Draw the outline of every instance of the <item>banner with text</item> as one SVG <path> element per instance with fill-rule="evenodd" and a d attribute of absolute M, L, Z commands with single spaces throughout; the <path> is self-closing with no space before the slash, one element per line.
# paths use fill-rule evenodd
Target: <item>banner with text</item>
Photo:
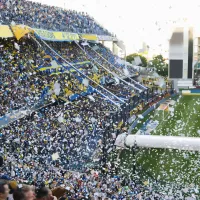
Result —
<path fill-rule="evenodd" d="M 98 39 L 97 35 L 91 34 L 81 34 L 81 37 L 84 39 L 91 41 L 98 41 Z"/>
<path fill-rule="evenodd" d="M 79 40 L 79 35 L 75 33 L 62 32 L 58 32 L 50 31 L 39 29 L 32 29 L 34 30 L 36 35 L 42 39 L 52 41 L 74 41 Z"/>

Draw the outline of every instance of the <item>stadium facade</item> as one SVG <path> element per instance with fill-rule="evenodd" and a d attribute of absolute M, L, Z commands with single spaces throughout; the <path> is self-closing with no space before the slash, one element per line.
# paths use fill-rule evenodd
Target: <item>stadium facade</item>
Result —
<path fill-rule="evenodd" d="M 187 26 L 183 25 L 185 26 L 174 28 L 172 35 L 169 41 L 169 79 L 173 80 L 175 89 L 186 88 L 198 88 L 200 85 L 200 33 L 198 29 L 193 27 Z"/>
<path fill-rule="evenodd" d="M 191 27 L 186 26 L 182 27 L 176 27 L 173 32 L 169 42 L 169 78 L 173 80 L 175 89 L 193 87 L 194 67 L 193 68 L 194 58 L 194 52 L 193 54 L 194 48 L 194 29 Z"/>

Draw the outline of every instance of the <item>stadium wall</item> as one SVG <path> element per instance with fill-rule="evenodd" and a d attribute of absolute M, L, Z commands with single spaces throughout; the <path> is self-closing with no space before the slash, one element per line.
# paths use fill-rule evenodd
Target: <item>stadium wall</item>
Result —
<path fill-rule="evenodd" d="M 187 95 L 196 96 L 194 95 L 199 96 L 200 94 L 200 89 L 194 89 L 192 90 L 182 90 L 182 95 Z"/>

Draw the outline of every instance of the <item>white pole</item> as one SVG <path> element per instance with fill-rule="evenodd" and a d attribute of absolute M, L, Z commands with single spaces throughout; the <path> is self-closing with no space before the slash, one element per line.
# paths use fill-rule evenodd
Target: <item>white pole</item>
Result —
<path fill-rule="evenodd" d="M 200 138 L 193 137 L 189 137 L 171 136 L 165 136 L 145 135 L 133 135 L 129 134 L 125 139 L 124 143 L 129 147 L 133 147 L 135 144 L 136 143 L 138 147 L 149 148 L 153 148 L 172 149 L 184 150 L 193 151 L 200 151 Z M 119 134 L 118 138 L 120 136 Z"/>

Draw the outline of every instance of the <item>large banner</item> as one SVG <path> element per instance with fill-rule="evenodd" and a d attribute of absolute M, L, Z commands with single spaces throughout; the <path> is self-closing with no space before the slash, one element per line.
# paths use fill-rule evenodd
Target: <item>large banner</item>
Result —
<path fill-rule="evenodd" d="M 13 34 L 8 25 L 0 25 L 0 38 L 6 38 L 13 37 Z"/>
<path fill-rule="evenodd" d="M 32 29 L 34 30 L 36 35 L 40 37 L 42 39 L 52 41 L 74 41 L 79 40 L 79 35 L 75 33 L 62 32 L 58 32 L 50 31 L 39 29 Z"/>
<path fill-rule="evenodd" d="M 80 36 L 84 39 L 91 41 L 98 41 L 98 39 L 97 35 L 91 34 L 83 34 Z"/>
<path fill-rule="evenodd" d="M 22 25 L 14 25 L 16 26 L 11 26 L 13 32 L 17 40 L 19 40 L 25 35 L 28 33 L 33 32 L 33 31 L 30 27 Z"/>
<path fill-rule="evenodd" d="M 24 25 L 17 25 L 11 26 L 11 30 L 10 27 L 7 25 L 0 25 L 0 38 L 7 38 L 15 36 L 17 39 L 18 40 L 28 33 L 33 32 L 35 32 L 36 35 L 42 39 L 52 41 L 75 41 L 80 40 L 79 35 L 76 33 L 63 32 L 51 31 L 40 29 L 32 28 L 28 26 Z M 117 38 L 111 36 L 107 36 L 101 35 L 98 36 L 94 34 L 81 34 L 80 36 L 84 39 L 90 41 L 99 41 L 97 40 L 106 41 L 117 41 Z"/>

